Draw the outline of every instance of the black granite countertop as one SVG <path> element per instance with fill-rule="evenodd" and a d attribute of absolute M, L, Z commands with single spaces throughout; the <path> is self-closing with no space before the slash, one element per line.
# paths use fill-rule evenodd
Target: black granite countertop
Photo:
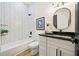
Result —
<path fill-rule="evenodd" d="M 72 42 L 75 36 L 75 34 L 70 32 L 55 32 L 51 33 L 47 33 L 39 34 L 41 36 L 53 38 L 61 39 L 62 40 L 71 41 Z"/>

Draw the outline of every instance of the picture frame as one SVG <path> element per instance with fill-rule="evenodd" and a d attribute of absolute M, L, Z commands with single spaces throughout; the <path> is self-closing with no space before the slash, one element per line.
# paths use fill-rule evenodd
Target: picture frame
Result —
<path fill-rule="evenodd" d="M 39 17 L 41 18 L 37 18 L 36 21 L 36 30 L 45 30 L 45 17 Z"/>

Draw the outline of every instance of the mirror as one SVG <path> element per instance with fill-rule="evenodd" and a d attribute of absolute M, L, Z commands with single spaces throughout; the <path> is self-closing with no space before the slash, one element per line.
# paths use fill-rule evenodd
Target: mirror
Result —
<path fill-rule="evenodd" d="M 55 28 L 61 30 L 68 28 L 71 23 L 71 11 L 67 8 L 60 8 L 62 9 L 58 9 L 54 14 L 53 19 L 53 23 Z"/>

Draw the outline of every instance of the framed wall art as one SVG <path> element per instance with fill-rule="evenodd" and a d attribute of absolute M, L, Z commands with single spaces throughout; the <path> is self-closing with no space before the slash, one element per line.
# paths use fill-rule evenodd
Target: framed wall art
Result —
<path fill-rule="evenodd" d="M 45 17 L 39 17 L 41 18 L 37 18 L 36 21 L 36 30 L 44 30 L 45 28 Z"/>

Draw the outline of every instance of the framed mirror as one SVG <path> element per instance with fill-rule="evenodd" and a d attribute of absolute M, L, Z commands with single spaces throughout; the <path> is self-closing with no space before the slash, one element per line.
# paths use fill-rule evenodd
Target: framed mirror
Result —
<path fill-rule="evenodd" d="M 71 23 L 71 11 L 67 8 L 63 8 L 59 9 L 54 13 L 53 18 L 53 24 L 55 28 L 60 30 L 61 31 L 69 27 Z"/>

